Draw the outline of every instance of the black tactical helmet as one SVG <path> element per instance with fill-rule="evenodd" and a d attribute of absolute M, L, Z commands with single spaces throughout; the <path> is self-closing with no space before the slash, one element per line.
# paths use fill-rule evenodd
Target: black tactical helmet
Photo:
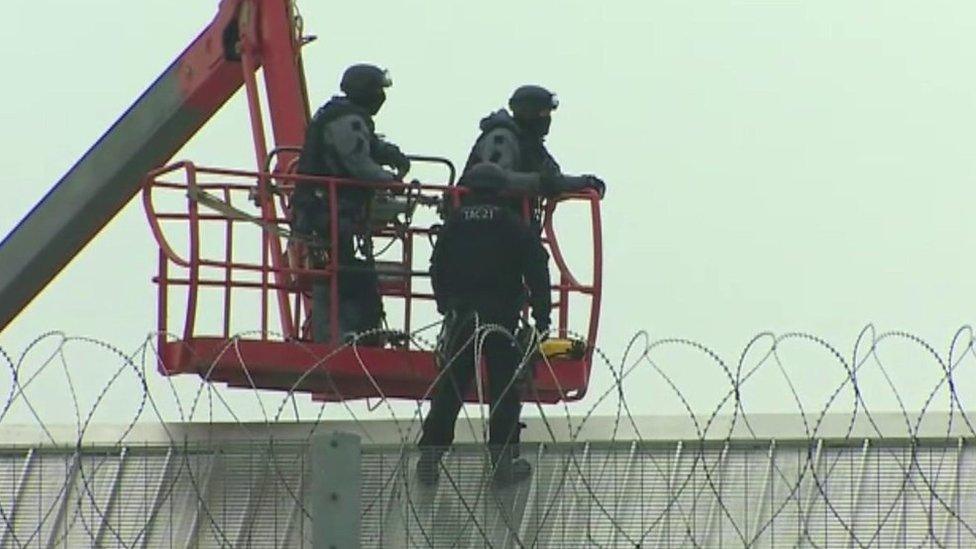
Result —
<path fill-rule="evenodd" d="M 513 114 L 518 117 L 522 115 L 532 117 L 536 116 L 541 112 L 545 110 L 556 110 L 558 106 L 558 100 L 556 95 L 543 87 L 536 85 L 523 85 L 515 90 L 509 101 L 509 106 Z"/>
<path fill-rule="evenodd" d="M 366 95 L 373 95 L 385 88 L 392 86 L 392 81 L 389 75 L 388 71 L 374 65 L 366 64 L 357 64 L 351 66 L 343 73 L 340 84 L 340 89 L 348 96 L 352 97 Z"/>

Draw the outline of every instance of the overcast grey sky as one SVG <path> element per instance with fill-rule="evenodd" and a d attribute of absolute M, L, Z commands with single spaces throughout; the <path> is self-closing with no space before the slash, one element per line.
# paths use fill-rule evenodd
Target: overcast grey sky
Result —
<path fill-rule="evenodd" d="M 407 151 L 443 154 L 462 163 L 483 114 L 502 106 L 514 86 L 531 81 L 553 88 L 562 99 L 548 144 L 567 172 L 597 172 L 609 185 L 604 211 L 606 289 L 600 344 L 615 359 L 633 333 L 644 328 L 654 337 L 689 337 L 710 346 L 733 365 L 751 336 L 764 330 L 814 332 L 848 352 L 865 323 L 917 333 L 944 351 L 957 327 L 972 320 L 976 272 L 972 249 L 976 120 L 976 3 L 963 1 L 853 3 L 839 0 L 718 2 L 654 1 L 336 2 L 302 0 L 307 32 L 320 36 L 304 53 L 310 97 L 316 105 L 333 94 L 341 70 L 351 62 L 372 61 L 391 68 L 395 83 L 377 126 Z M 12 0 L 0 25 L 0 48 L 7 77 L 0 93 L 0 189 L 0 234 L 6 234 L 214 15 L 217 2 Z M 155 324 L 155 249 L 140 205 L 133 201 L 0 337 L 3 348 L 17 354 L 38 334 L 53 329 L 109 341 L 124 349 L 134 349 Z M 177 156 L 208 165 L 254 167 L 242 96 L 238 96 Z M 674 353 L 668 367 L 699 409 L 708 409 L 727 385 L 717 367 Z M 934 385 L 938 364 L 907 348 L 891 355 L 898 385 L 915 391 L 908 404 L 917 408 Z M 682 413 L 680 405 L 647 369 L 627 386 L 633 412 Z M 793 358 L 805 391 L 821 400 L 841 377 L 836 365 L 825 371 L 825 355 L 799 352 Z M 81 346 L 69 354 L 71 372 L 95 388 L 114 370 L 107 356 Z M 792 411 L 781 382 L 771 379 L 750 397 L 757 409 Z M 595 373 L 595 388 L 609 387 L 609 375 Z M 891 395 L 876 374 L 877 391 Z M 575 253 L 585 249 L 582 232 Z"/>

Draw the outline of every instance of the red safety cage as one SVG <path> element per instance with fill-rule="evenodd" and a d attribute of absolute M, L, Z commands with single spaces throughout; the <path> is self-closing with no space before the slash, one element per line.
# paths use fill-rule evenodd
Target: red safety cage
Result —
<path fill-rule="evenodd" d="M 429 253 L 440 220 L 434 210 L 456 202 L 462 190 L 451 184 L 376 184 L 289 174 L 198 167 L 190 162 L 179 162 L 149 173 L 142 194 L 150 228 L 159 246 L 158 294 L 159 368 L 164 375 L 193 374 L 232 386 L 307 392 L 320 400 L 379 398 L 427 399 L 438 374 L 433 352 L 437 320 L 427 272 Z M 598 327 L 602 279 L 602 242 L 599 199 L 593 192 L 561 196 L 543 201 L 543 240 L 551 256 L 555 313 L 559 337 L 576 337 L 586 344 L 581 356 L 539 359 L 523 394 L 524 400 L 548 403 L 579 400 L 587 391 Z M 337 258 L 332 253 L 323 269 L 310 267 L 304 242 L 290 233 L 287 213 L 292 189 L 298 180 L 312 181 L 327 190 L 332 211 L 329 249 L 337 250 L 337 187 L 369 184 L 378 190 L 368 228 L 378 249 L 376 266 L 390 330 L 404 334 L 375 346 L 337 343 Z M 569 268 L 554 226 L 557 208 L 577 202 L 572 220 L 575 234 L 588 223 L 591 231 L 590 283 L 580 283 Z M 329 282 L 333 344 L 311 341 L 311 281 L 317 276 Z"/>

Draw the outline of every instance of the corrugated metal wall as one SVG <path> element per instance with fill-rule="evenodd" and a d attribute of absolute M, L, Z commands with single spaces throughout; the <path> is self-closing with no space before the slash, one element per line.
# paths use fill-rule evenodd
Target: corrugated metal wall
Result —
<path fill-rule="evenodd" d="M 1 547 L 298 547 L 307 529 L 307 513 L 302 512 L 302 478 L 305 467 L 304 445 L 276 445 L 273 456 L 267 443 L 209 447 L 128 447 L 111 452 L 82 448 L 80 456 L 73 450 L 42 448 L 0 454 L 0 500 L 4 511 Z"/>
<path fill-rule="evenodd" d="M 536 467 L 531 481 L 502 491 L 487 488 L 484 448 L 464 444 L 446 457 L 440 483 L 434 488 L 421 487 L 413 479 L 414 452 L 397 445 L 363 446 L 361 539 L 367 547 L 976 547 L 976 457 L 970 440 L 865 440 L 836 441 L 643 442 L 527 444 L 522 452 Z M 310 513 L 303 503 L 308 480 L 306 444 L 299 442 L 269 444 L 265 442 L 181 446 L 150 445 L 108 449 L 43 447 L 3 450 L 0 454 L 0 547 L 311 547 Z"/>

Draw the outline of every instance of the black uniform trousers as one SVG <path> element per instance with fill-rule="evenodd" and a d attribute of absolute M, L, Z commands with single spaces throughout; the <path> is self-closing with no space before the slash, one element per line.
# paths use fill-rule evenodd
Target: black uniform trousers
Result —
<path fill-rule="evenodd" d="M 378 291 L 375 287 L 375 272 L 361 273 L 337 273 L 339 288 L 339 331 L 340 337 L 347 332 L 354 332 L 377 327 L 373 318 L 377 316 L 376 307 L 380 308 Z M 361 270 L 372 263 L 357 260 L 355 256 L 355 237 L 363 216 L 360 204 L 340 199 L 338 206 L 337 260 L 340 269 L 357 268 Z M 330 217 L 327 204 L 321 199 L 311 199 L 295 209 L 295 230 L 303 234 L 316 236 L 329 247 L 330 243 Z M 330 284 L 325 280 L 315 280 L 312 286 L 312 333 L 314 341 L 330 341 Z M 319 261 L 313 260 L 314 268 L 326 267 Z"/>
<path fill-rule="evenodd" d="M 457 313 L 456 323 L 448 335 L 451 341 L 447 348 L 445 369 L 434 388 L 429 412 L 423 424 L 423 432 L 419 445 L 422 450 L 442 451 L 453 442 L 455 425 L 464 397 L 472 388 L 476 371 L 475 356 L 475 314 L 471 310 Z M 496 460 L 504 448 L 517 445 L 521 402 L 519 384 L 512 382 L 520 361 L 520 354 L 518 348 L 507 334 L 491 332 L 484 339 L 481 349 L 487 364 L 488 382 L 487 392 L 490 404 L 489 445 Z M 495 324 L 514 334 L 518 311 L 516 307 L 505 313 L 501 314 L 482 311 L 488 314 L 478 314 L 478 325 Z"/>

